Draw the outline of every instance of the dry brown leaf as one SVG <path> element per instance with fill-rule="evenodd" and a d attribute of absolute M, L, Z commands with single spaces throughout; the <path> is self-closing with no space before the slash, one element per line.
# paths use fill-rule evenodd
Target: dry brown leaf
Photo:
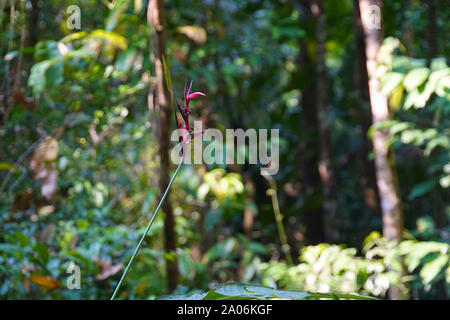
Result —
<path fill-rule="evenodd" d="M 118 273 L 123 268 L 123 264 L 121 263 L 118 264 L 113 266 L 112 267 L 103 269 L 101 273 L 96 276 L 96 280 L 99 281 L 105 280 L 114 275 Z M 110 264 L 110 262 L 106 262 L 106 260 L 104 266 L 109 266 Z"/>
<path fill-rule="evenodd" d="M 44 287 L 48 289 L 53 289 L 60 288 L 62 287 L 60 281 L 56 279 L 51 278 L 46 276 L 38 275 L 34 275 L 30 277 L 32 281 L 40 286 Z"/>
<path fill-rule="evenodd" d="M 177 31 L 185 35 L 192 40 L 201 45 L 205 43 L 207 38 L 207 34 L 205 29 L 201 27 L 195 26 L 182 26 L 177 29 Z"/>

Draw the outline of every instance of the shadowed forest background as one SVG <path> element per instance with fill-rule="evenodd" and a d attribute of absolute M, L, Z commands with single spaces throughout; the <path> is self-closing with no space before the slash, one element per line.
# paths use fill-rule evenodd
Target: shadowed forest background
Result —
<path fill-rule="evenodd" d="M 207 290 L 223 283 L 255 284 L 280 289 L 326 293 L 356 293 L 386 299 L 448 299 L 450 295 L 450 128 L 449 10 L 447 1 L 311 0 L 133 0 L 0 0 L 0 298 L 5 299 L 109 299 L 176 166 L 168 157 L 173 144 L 168 138 L 176 126 L 163 71 L 162 56 L 169 62 L 176 101 L 182 101 L 185 80 L 193 80 L 193 89 L 207 95 L 192 102 L 192 119 L 201 120 L 204 128 L 231 129 L 280 129 L 279 171 L 275 176 L 263 177 L 259 165 L 183 165 L 116 298 L 120 299 L 151 299 L 172 293 L 183 294 Z M 66 285 L 69 263 L 75 263 L 81 270 L 81 289 L 71 291 Z M 75 22 L 71 5 L 80 7 L 80 28 L 71 28 Z"/>

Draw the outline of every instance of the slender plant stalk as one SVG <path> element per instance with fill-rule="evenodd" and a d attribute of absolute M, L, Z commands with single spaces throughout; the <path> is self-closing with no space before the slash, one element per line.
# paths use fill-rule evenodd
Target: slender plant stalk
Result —
<path fill-rule="evenodd" d="M 145 231 L 136 247 L 130 260 L 122 275 L 122 276 L 115 289 L 113 295 L 112 293 L 111 300 L 113 300 L 114 299 L 120 287 L 122 282 L 128 271 L 136 255 L 139 250 L 141 245 L 153 222 L 158 212 L 164 201 L 167 194 L 170 189 L 172 184 L 180 169 L 183 163 L 184 157 L 185 156 L 182 156 L 179 163 L 177 168 L 170 181 L 161 199 L 150 220 Z"/>
<path fill-rule="evenodd" d="M 270 195 L 272 200 L 272 204 L 274 212 L 275 218 L 276 223 L 280 239 L 282 245 L 282 249 L 285 255 L 287 263 L 293 265 L 293 259 L 291 253 L 290 247 L 287 241 L 287 237 L 285 231 L 282 220 L 283 218 L 282 214 L 280 210 L 277 194 L 277 188 L 275 180 L 269 175 L 263 175 L 269 182 L 272 188 L 268 190 L 268 195 Z"/>

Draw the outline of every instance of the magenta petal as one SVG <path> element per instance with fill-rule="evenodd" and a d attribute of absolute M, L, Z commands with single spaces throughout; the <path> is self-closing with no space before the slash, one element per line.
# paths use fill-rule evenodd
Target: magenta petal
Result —
<path fill-rule="evenodd" d="M 194 99 L 192 98 L 202 97 L 206 95 L 200 92 L 195 92 L 191 94 L 189 94 L 188 99 L 189 100 Z"/>

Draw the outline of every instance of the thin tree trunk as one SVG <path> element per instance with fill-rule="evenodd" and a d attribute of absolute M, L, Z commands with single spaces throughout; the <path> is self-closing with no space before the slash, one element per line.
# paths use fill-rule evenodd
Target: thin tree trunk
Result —
<path fill-rule="evenodd" d="M 169 140 L 171 116 L 170 96 L 165 82 L 162 58 L 166 54 L 165 21 L 163 0 L 151 0 L 148 5 L 147 16 L 149 26 L 153 27 L 155 32 L 153 46 L 154 51 L 152 56 L 154 60 L 156 81 L 155 87 L 155 102 L 158 106 L 159 112 L 159 143 L 160 168 L 159 177 L 159 184 L 161 195 L 165 190 L 169 182 L 170 161 L 169 154 Z M 168 253 L 174 253 L 176 246 L 175 221 L 171 205 L 169 193 L 167 200 L 163 204 L 162 209 L 165 215 L 164 224 L 164 239 L 165 251 Z M 172 259 L 166 259 L 167 287 L 168 291 L 171 292 L 178 286 L 178 276 L 179 274 L 177 260 L 174 256 Z"/>
<path fill-rule="evenodd" d="M 316 20 L 316 55 L 317 59 L 316 66 L 316 72 L 317 76 L 316 81 L 317 88 L 316 91 L 316 98 L 318 115 L 319 129 L 320 150 L 319 171 L 322 183 L 323 193 L 323 205 L 325 228 L 325 239 L 329 242 L 334 242 L 337 236 L 336 231 L 335 218 L 337 206 L 336 191 L 336 175 L 333 167 L 332 158 L 331 125 L 328 96 L 328 77 L 325 59 L 326 50 L 325 48 L 327 28 L 326 17 L 322 0 L 313 0 L 311 6 L 311 11 Z"/>
<path fill-rule="evenodd" d="M 316 244 L 325 241 L 322 210 L 321 206 L 309 205 L 314 203 L 313 199 L 318 197 L 320 182 L 320 177 L 317 165 L 319 161 L 319 154 L 317 149 L 318 141 L 318 125 L 316 99 L 316 90 L 315 81 L 305 81 L 309 87 L 302 88 L 301 103 L 301 126 L 304 138 L 301 142 L 299 149 L 300 184 L 302 192 L 307 200 L 306 210 L 304 210 L 305 218 L 306 232 L 305 236 L 309 243 Z M 300 49 L 299 60 L 299 68 L 303 78 L 309 77 L 310 74 L 314 74 L 314 64 L 309 56 L 307 44 L 304 40 L 300 40 L 299 45 Z"/>
<path fill-rule="evenodd" d="M 361 173 L 360 183 L 363 193 L 363 197 L 365 204 L 372 212 L 376 217 L 381 215 L 379 194 L 376 182 L 376 178 L 375 169 L 373 161 L 369 160 L 369 154 L 373 147 L 367 136 L 367 133 L 372 123 L 372 119 L 370 109 L 370 101 L 366 63 L 364 32 L 361 19 L 358 0 L 354 0 L 353 13 L 353 21 L 355 40 L 355 58 L 353 74 L 354 85 L 355 89 L 356 111 L 358 122 L 361 145 L 358 151 L 358 161 Z"/>
<path fill-rule="evenodd" d="M 375 157 L 375 165 L 377 176 L 377 183 L 380 194 L 383 223 L 383 234 L 386 239 L 395 243 L 399 243 L 402 239 L 403 221 L 403 217 L 394 157 L 393 151 L 388 147 L 389 137 L 387 130 L 378 130 L 373 133 L 373 138 Z M 374 5 L 378 7 L 380 13 L 382 4 L 380 0 L 359 0 L 360 11 L 365 35 L 366 55 L 367 59 L 366 63 L 369 77 L 369 88 L 373 123 L 376 124 L 386 121 L 390 119 L 388 103 L 387 97 L 381 94 L 380 83 L 375 74 L 377 67 L 377 63 L 376 58 L 383 39 L 383 32 L 381 24 L 377 26 L 374 22 L 371 13 L 373 13 Z M 396 288 L 390 287 L 389 296 L 393 299 L 398 299 L 402 297 L 400 291 Z"/>
<path fill-rule="evenodd" d="M 427 38 L 429 50 L 428 51 L 428 55 L 429 59 L 437 57 L 438 53 L 438 43 L 439 31 L 437 23 L 437 9 L 436 0 L 427 0 L 428 14 L 428 19 Z"/>
<path fill-rule="evenodd" d="M 34 47 L 37 43 L 39 38 L 39 15 L 40 11 L 39 4 L 39 0 L 32 0 L 30 1 L 31 5 L 31 11 L 29 19 L 29 26 L 30 30 L 29 41 L 30 46 Z"/>
<path fill-rule="evenodd" d="M 301 111 L 300 124 L 302 135 L 298 154 L 300 190 L 305 198 L 305 207 L 302 211 L 306 228 L 305 237 L 308 243 L 313 244 L 317 244 L 325 241 L 323 214 L 322 205 L 315 200 L 320 198 L 320 177 L 318 168 L 319 158 L 319 152 L 318 147 L 319 143 L 318 134 L 319 136 L 317 111 L 316 94 L 315 64 L 309 53 L 307 41 L 303 38 L 299 40 L 299 53 L 298 62 L 300 74 L 301 104 L 300 103 Z M 307 23 L 307 26 L 314 26 L 310 0 L 300 0 L 298 10 L 301 16 L 301 21 Z"/>
<path fill-rule="evenodd" d="M 409 20 L 407 15 L 404 20 L 403 27 L 403 35 L 402 33 L 403 43 L 404 43 L 407 50 L 407 55 L 410 57 L 414 57 L 414 30 L 412 26 L 411 27 L 410 18 Z M 414 8 L 414 2 L 413 0 L 409 0 L 404 11 L 405 15 L 409 12 L 413 12 Z"/>

